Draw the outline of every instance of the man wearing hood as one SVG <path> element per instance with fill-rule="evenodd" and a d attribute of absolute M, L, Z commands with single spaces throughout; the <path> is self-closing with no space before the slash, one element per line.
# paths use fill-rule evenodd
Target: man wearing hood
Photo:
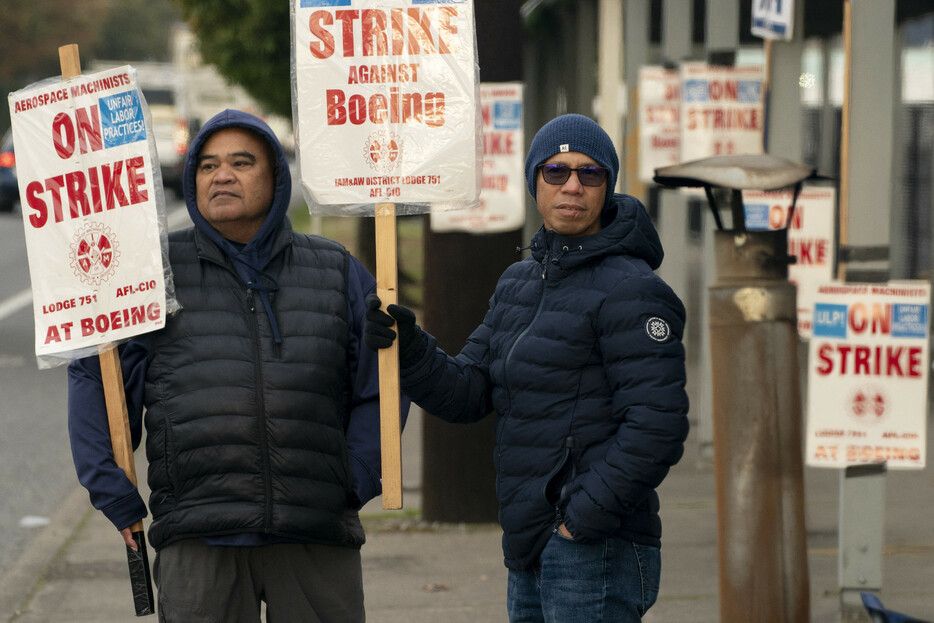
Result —
<path fill-rule="evenodd" d="M 261 600 L 266 602 L 267 621 L 345 622 L 364 621 L 360 549 L 365 537 L 356 511 L 381 491 L 377 357 L 362 345 L 366 295 L 375 292 L 374 279 L 342 246 L 324 238 L 294 233 L 286 216 L 291 193 L 290 168 L 278 139 L 262 120 L 243 112 L 227 110 L 208 121 L 193 142 L 185 164 L 183 191 L 194 227 L 169 234 L 169 254 L 180 311 L 167 319 L 164 329 L 135 338 L 119 347 L 134 447 L 141 441 L 144 408 L 152 522 L 148 538 L 157 551 L 154 566 L 160 622 L 214 621 L 259 623 Z M 142 498 L 112 457 L 98 358 L 77 359 L 69 368 L 69 429 L 76 470 L 93 503 L 115 524 L 129 547 L 137 548 L 128 527 L 148 514 Z"/>
<path fill-rule="evenodd" d="M 549 122 L 534 136 L 526 162 L 526 181 L 545 223 L 531 242 L 531 256 L 508 267 L 499 280 L 484 319 L 455 358 L 438 349 L 435 338 L 418 327 L 411 310 L 390 304 L 384 314 L 375 295 L 368 297 L 366 340 L 371 349 L 387 347 L 396 337 L 392 322 L 397 321 L 403 390 L 427 412 L 451 422 L 473 422 L 497 411 L 495 465 L 505 561 L 509 571 L 507 606 L 511 623 L 637 622 L 657 599 L 660 576 L 660 537 L 659 500 L 655 490 L 681 456 L 688 431 L 683 334 L 686 313 L 679 298 L 654 272 L 664 256 L 658 236 L 642 204 L 633 197 L 613 193 L 620 162 L 610 138 L 594 121 L 581 115 L 563 115 Z"/>

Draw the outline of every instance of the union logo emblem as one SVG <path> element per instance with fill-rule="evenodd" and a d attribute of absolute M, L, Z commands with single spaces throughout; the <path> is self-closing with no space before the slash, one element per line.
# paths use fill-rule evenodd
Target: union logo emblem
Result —
<path fill-rule="evenodd" d="M 364 151 L 364 158 L 369 166 L 378 173 L 387 173 L 398 167 L 402 160 L 403 148 L 403 141 L 396 135 L 386 131 L 372 133 L 366 139 Z"/>
<path fill-rule="evenodd" d="M 887 410 L 887 398 L 880 388 L 873 386 L 857 387 L 850 395 L 850 408 L 852 417 L 861 422 L 876 422 L 882 420 Z"/>
<path fill-rule="evenodd" d="M 119 263 L 118 259 L 120 254 L 118 250 L 119 245 L 109 227 L 102 224 L 93 222 L 85 225 L 76 233 L 72 241 L 70 254 L 71 266 L 76 276 L 84 283 L 97 286 L 106 281 L 113 275 Z"/>

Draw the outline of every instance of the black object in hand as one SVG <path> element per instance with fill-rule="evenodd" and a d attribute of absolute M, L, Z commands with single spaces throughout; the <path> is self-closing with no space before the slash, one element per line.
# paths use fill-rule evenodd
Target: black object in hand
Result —
<path fill-rule="evenodd" d="M 133 533 L 133 538 L 139 548 L 135 551 L 128 546 L 126 547 L 131 585 L 136 616 L 150 615 L 155 613 L 154 597 L 150 569 L 144 532 L 141 530 Z"/>
<path fill-rule="evenodd" d="M 367 311 L 365 315 L 364 338 L 366 345 L 374 350 L 389 348 L 396 337 L 396 333 L 392 328 L 395 321 L 392 317 L 380 309 L 382 303 L 376 294 L 371 294 L 366 297 Z"/>
<path fill-rule="evenodd" d="M 375 350 L 389 347 L 396 338 L 398 330 L 401 362 L 419 358 L 423 351 L 425 341 L 420 329 L 416 324 L 416 316 L 411 310 L 403 306 L 392 304 L 387 306 L 387 313 L 380 309 L 382 303 L 376 294 L 369 294 L 366 299 L 367 311 L 365 315 L 364 340 L 369 347 Z M 396 330 L 391 328 L 395 322 Z"/>

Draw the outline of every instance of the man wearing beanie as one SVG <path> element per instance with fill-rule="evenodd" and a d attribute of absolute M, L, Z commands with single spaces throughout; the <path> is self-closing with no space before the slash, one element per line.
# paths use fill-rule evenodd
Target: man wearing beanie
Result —
<path fill-rule="evenodd" d="M 659 238 L 641 202 L 630 196 L 614 193 L 620 161 L 608 136 L 592 119 L 574 114 L 560 116 L 543 126 L 533 139 L 526 161 L 527 184 L 545 223 L 532 240 L 530 256 L 510 266 L 500 278 L 483 321 L 456 357 L 438 349 L 435 338 L 418 327 L 411 310 L 391 304 L 384 314 L 375 295 L 367 298 L 366 343 L 372 348 L 386 348 L 396 337 L 391 324 L 397 322 L 403 390 L 427 412 L 451 422 L 474 422 L 495 411 L 498 415 L 494 457 L 505 563 L 509 570 L 507 605 L 511 623 L 542 622 L 554 623 L 638 621 L 658 598 L 661 524 L 656 489 L 681 456 L 688 431 L 683 334 L 686 313 L 677 295 L 654 273 L 664 257 Z"/>

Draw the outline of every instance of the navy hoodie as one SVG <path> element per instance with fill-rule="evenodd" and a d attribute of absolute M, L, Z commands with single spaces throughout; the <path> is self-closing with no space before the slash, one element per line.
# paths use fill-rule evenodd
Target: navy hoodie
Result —
<path fill-rule="evenodd" d="M 185 165 L 183 189 L 189 214 L 195 226 L 229 256 L 241 280 L 263 296 L 276 341 L 282 341 L 266 293 L 277 290 L 278 284 L 263 272 L 269 260 L 270 245 L 285 222 L 291 195 L 291 176 L 287 159 L 280 143 L 266 123 L 254 116 L 240 111 L 226 110 L 207 122 L 193 141 Z M 235 244 L 225 239 L 206 221 L 197 208 L 195 184 L 197 156 L 208 137 L 219 130 L 233 127 L 246 128 L 268 140 L 275 161 L 276 179 L 272 206 L 261 228 L 246 245 Z M 79 481 L 89 492 L 92 505 L 103 513 L 120 530 L 147 516 L 146 507 L 138 491 L 114 461 L 102 387 L 99 359 L 95 356 L 73 361 L 68 370 L 68 418 L 71 449 Z M 352 320 L 348 346 L 348 359 L 352 375 L 352 394 L 346 433 L 355 483 L 355 492 L 361 506 L 381 492 L 377 353 L 363 346 L 362 336 L 366 296 L 375 290 L 374 279 L 359 262 L 351 259 L 348 280 L 348 317 Z M 143 396 L 150 342 L 149 335 L 141 335 L 119 346 L 133 447 L 138 447 L 142 433 Z M 242 535 L 246 538 L 225 538 L 225 544 L 258 544 L 264 541 Z M 408 402 L 404 399 L 402 417 L 407 416 Z"/>

